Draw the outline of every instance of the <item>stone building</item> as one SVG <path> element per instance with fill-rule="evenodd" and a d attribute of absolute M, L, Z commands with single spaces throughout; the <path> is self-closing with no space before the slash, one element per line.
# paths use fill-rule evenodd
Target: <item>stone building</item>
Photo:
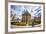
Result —
<path fill-rule="evenodd" d="M 31 22 L 31 14 L 26 10 L 22 15 L 22 22 Z"/>

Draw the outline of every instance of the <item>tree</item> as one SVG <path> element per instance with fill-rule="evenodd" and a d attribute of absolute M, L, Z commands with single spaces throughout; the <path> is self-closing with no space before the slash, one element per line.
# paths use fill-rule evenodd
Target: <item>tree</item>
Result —
<path fill-rule="evenodd" d="M 14 23 L 15 21 L 15 15 L 13 15 L 12 20 Z"/>
<path fill-rule="evenodd" d="M 17 18 L 17 22 L 19 22 L 19 18 Z"/>
<path fill-rule="evenodd" d="M 34 26 L 35 20 L 35 18 L 32 22 L 32 28 Z"/>

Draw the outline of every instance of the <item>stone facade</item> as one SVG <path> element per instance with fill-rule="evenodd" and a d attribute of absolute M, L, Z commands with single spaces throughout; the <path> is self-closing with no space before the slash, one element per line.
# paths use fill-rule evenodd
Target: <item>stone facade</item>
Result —
<path fill-rule="evenodd" d="M 24 14 L 22 14 L 22 22 L 30 22 L 31 20 L 31 14 L 26 10 Z"/>

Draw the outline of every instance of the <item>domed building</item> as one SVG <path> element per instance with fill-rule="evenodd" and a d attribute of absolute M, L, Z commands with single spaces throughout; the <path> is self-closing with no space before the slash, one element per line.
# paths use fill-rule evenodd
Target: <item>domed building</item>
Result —
<path fill-rule="evenodd" d="M 31 22 L 31 14 L 26 10 L 22 15 L 22 22 Z"/>

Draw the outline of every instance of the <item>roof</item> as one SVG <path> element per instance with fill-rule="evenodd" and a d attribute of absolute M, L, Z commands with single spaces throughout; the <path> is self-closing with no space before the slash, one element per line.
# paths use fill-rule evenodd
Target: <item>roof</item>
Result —
<path fill-rule="evenodd" d="M 22 14 L 22 16 L 27 16 L 25 15 L 30 16 L 31 16 L 29 12 L 26 10 L 25 13 Z"/>

